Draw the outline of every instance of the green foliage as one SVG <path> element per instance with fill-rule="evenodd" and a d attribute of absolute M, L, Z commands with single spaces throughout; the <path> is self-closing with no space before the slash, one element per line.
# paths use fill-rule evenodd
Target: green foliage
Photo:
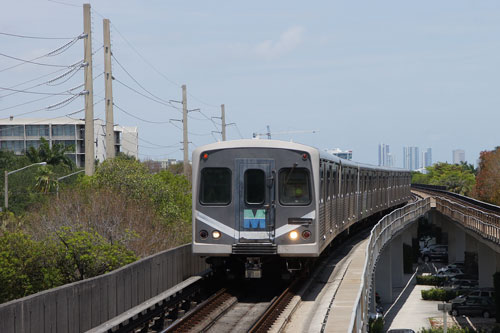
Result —
<path fill-rule="evenodd" d="M 153 205 L 157 214 L 162 217 L 167 224 L 176 223 L 180 223 L 189 226 L 191 221 L 191 194 L 189 181 L 183 175 L 175 175 L 167 171 L 163 171 L 156 174 L 151 174 L 143 164 L 136 160 L 118 158 L 105 161 L 100 165 L 92 179 L 91 183 L 99 188 L 106 188 L 115 190 L 121 192 L 134 199 L 139 200 L 149 200 Z"/>
<path fill-rule="evenodd" d="M 482 151 L 480 154 L 479 170 L 477 174 L 477 180 L 475 190 L 475 197 L 482 201 L 485 201 L 496 205 L 500 205 L 500 147 L 496 147 L 493 151 Z"/>
<path fill-rule="evenodd" d="M 458 296 L 457 292 L 449 290 L 445 290 L 441 288 L 433 288 L 429 290 L 422 290 L 421 293 L 422 299 L 427 300 L 444 301 L 448 301 Z"/>
<path fill-rule="evenodd" d="M 27 235 L 20 232 L 5 232 L 0 237 L 0 303 L 13 299 L 18 298 L 50 288 L 57 286 L 63 283 L 62 279 L 56 264 L 57 260 L 56 247 L 54 243 L 49 241 L 45 242 L 37 242 Z"/>
<path fill-rule="evenodd" d="M 380 317 L 375 320 L 370 320 L 369 325 L 369 333 L 383 333 L 384 321 L 382 317 Z"/>
<path fill-rule="evenodd" d="M 66 146 L 62 143 L 53 143 L 51 148 L 49 143 L 45 138 L 41 137 L 40 140 L 40 146 L 37 148 L 31 147 L 26 151 L 26 155 L 31 162 L 32 163 L 37 163 L 45 161 L 50 165 L 65 165 L 69 170 L 73 170 L 75 165 L 73 161 L 65 154 L 68 152 L 74 152 L 74 145 Z"/>
<path fill-rule="evenodd" d="M 417 275 L 416 278 L 416 284 L 423 285 L 428 285 L 435 286 L 442 285 L 444 281 L 445 283 L 446 278 L 442 277 L 438 277 L 430 275 Z"/>
<path fill-rule="evenodd" d="M 56 232 L 58 239 L 45 238 L 37 240 L 22 232 L 4 232 L 0 234 L 0 303 L 4 302 L 64 284 L 73 282 L 105 273 L 132 262 L 137 259 L 133 252 L 126 249 L 118 243 L 112 244 L 96 233 L 81 231 L 71 231 L 65 227 Z"/>
<path fill-rule="evenodd" d="M 137 260 L 133 252 L 118 244 L 112 244 L 108 242 L 96 232 L 76 231 L 72 231 L 68 228 L 63 228 L 56 232 L 58 238 L 60 242 L 58 247 L 59 259 L 59 267 L 63 276 L 65 281 L 71 282 L 81 280 L 106 273 L 127 264 Z"/>
<path fill-rule="evenodd" d="M 496 309 L 496 322 L 500 324 L 500 272 L 497 272 L 493 274 L 493 283 L 495 291 L 494 296 L 495 305 Z"/>
<path fill-rule="evenodd" d="M 464 195 L 469 195 L 475 186 L 475 180 L 474 169 L 465 163 L 459 164 L 438 163 L 427 168 L 427 174 L 423 174 L 416 172 L 412 172 L 412 183 L 416 183 L 433 185 L 446 186 L 449 191 Z"/>

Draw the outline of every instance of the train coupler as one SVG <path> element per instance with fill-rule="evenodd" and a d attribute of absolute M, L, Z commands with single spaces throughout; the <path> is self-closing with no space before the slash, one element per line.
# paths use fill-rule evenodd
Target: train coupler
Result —
<path fill-rule="evenodd" d="M 261 258 L 257 257 L 248 257 L 246 258 L 245 269 L 245 278 L 249 278 L 251 279 L 258 278 L 262 278 L 262 267 Z"/>

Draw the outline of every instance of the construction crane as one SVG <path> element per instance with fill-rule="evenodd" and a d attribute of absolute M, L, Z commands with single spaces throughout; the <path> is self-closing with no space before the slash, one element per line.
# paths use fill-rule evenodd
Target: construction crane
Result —
<path fill-rule="evenodd" d="M 320 131 L 318 130 L 301 130 L 287 131 L 275 132 L 271 133 L 269 124 L 268 126 L 267 124 L 267 133 L 253 133 L 253 138 L 261 139 L 260 138 L 260 137 L 266 135 L 269 140 L 271 139 L 271 135 L 275 136 L 276 135 L 285 135 L 292 134 L 311 133 L 317 133 Z"/>

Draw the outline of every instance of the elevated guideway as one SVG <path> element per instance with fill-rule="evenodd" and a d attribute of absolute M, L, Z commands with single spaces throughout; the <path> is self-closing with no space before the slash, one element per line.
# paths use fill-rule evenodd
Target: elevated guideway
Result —
<path fill-rule="evenodd" d="M 449 247 L 449 261 L 462 260 L 477 268 L 480 286 L 492 286 L 492 273 L 500 270 L 500 215 L 496 214 L 494 205 L 490 211 L 484 203 L 472 202 L 427 189 L 414 190 L 422 199 L 396 210 L 382 218 L 372 230 L 370 239 L 356 249 L 332 300 L 330 314 L 324 324 L 324 332 L 365 332 L 368 321 L 368 315 L 375 310 L 375 290 L 384 298 L 392 298 L 390 290 L 402 280 L 403 271 L 402 254 L 403 244 L 411 245 L 416 236 L 416 221 L 423 215 L 441 228 Z M 110 331 L 105 323 L 112 323 L 113 328 L 123 327 L 133 319 L 151 310 L 167 306 L 168 300 L 180 294 L 199 278 L 189 279 L 208 269 L 203 260 L 192 255 L 190 246 L 186 245 L 142 260 L 102 276 L 46 291 L 0 305 L 0 332 L 53 332 L 57 331 L 72 332 L 84 332 L 92 329 L 96 332 Z M 150 319 L 143 319 L 147 325 Z"/>

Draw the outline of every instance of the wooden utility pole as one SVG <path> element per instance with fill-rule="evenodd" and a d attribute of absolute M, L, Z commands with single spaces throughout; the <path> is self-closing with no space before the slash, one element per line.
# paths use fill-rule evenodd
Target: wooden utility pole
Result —
<path fill-rule="evenodd" d="M 94 172 L 94 136 L 93 89 L 92 60 L 91 29 L 91 23 L 90 4 L 83 4 L 84 24 L 84 32 L 85 36 L 84 43 L 84 63 L 85 65 L 84 78 L 86 94 L 85 97 L 85 174 L 91 176 Z"/>
<path fill-rule="evenodd" d="M 188 166 L 189 162 L 188 151 L 188 128 L 187 123 L 188 119 L 187 114 L 188 113 L 187 106 L 187 96 L 186 85 L 182 85 L 182 94 L 183 116 L 183 144 L 184 156 L 183 167 L 184 165 L 183 171 L 185 176 L 188 177 Z"/>
<path fill-rule="evenodd" d="M 222 141 L 226 141 L 226 129 L 225 112 L 225 106 L 223 103 L 221 106 L 221 113 L 222 131 Z"/>
<path fill-rule="evenodd" d="M 111 54 L 112 56 L 110 41 L 110 23 L 109 19 L 103 19 L 103 29 L 104 51 L 104 69 L 105 91 L 105 99 L 106 121 L 106 159 L 115 158 L 115 150 L 114 127 L 113 105 L 112 84 L 112 77 Z"/>

